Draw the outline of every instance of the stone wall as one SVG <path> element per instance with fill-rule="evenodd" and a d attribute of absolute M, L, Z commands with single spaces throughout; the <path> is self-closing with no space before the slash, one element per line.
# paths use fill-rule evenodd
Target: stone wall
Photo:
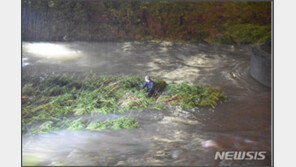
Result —
<path fill-rule="evenodd" d="M 269 44 L 265 44 L 260 46 L 257 46 L 252 48 L 252 52 L 250 64 L 250 73 L 252 77 L 261 83 L 266 86 L 271 87 L 271 51 L 270 42 Z"/>

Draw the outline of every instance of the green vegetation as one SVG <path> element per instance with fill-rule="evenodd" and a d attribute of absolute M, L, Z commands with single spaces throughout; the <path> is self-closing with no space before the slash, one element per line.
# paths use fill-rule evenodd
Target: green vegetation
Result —
<path fill-rule="evenodd" d="M 82 120 L 79 119 L 74 121 L 73 122 L 68 124 L 69 125 L 68 130 L 81 130 L 85 128 L 85 126 Z"/>
<path fill-rule="evenodd" d="M 22 3 L 22 36 L 23 40 L 32 41 L 46 41 L 50 40 L 57 41 L 76 41 L 74 40 L 83 41 L 147 40 L 163 40 L 189 42 L 205 42 L 218 44 L 249 43 L 259 43 L 271 40 L 271 2 L 191 2 L 187 1 L 181 2 L 160 1 L 156 2 L 142 1 L 125 1 L 121 2 L 115 1 L 106 1 L 40 0 L 24 0 Z"/>
<path fill-rule="evenodd" d="M 46 121 L 46 122 L 42 124 L 37 128 L 32 131 L 33 134 L 38 133 L 44 133 L 48 132 L 52 130 L 57 130 L 58 128 L 53 126 L 53 122 L 51 121 Z"/>
<path fill-rule="evenodd" d="M 173 96 L 173 98 L 170 98 L 174 105 L 179 105 L 184 109 L 190 109 L 194 108 L 198 106 L 212 106 L 214 109 L 217 104 L 217 101 L 224 96 L 222 92 L 218 91 L 218 88 L 214 89 L 206 86 L 198 85 L 190 85 L 186 83 L 182 83 L 180 84 L 175 86 L 171 86 L 170 91 L 171 89 L 171 93 Z"/>
<path fill-rule="evenodd" d="M 158 78 L 154 78 L 155 86 L 155 94 L 151 97 L 147 96 L 146 90 L 139 90 L 144 81 L 142 77 L 132 76 L 96 76 L 92 74 L 82 79 L 64 76 L 56 76 L 45 78 L 23 78 L 22 93 L 22 109 L 23 125 L 29 127 L 35 124 L 39 124 L 43 122 L 38 128 L 32 128 L 32 133 L 43 133 L 60 128 L 65 128 L 71 130 L 92 129 L 120 129 L 124 128 L 129 129 L 139 126 L 137 122 L 131 118 L 120 118 L 116 120 L 98 123 L 98 122 L 87 124 L 81 119 L 81 115 L 92 114 L 96 114 L 123 113 L 127 111 L 143 111 L 148 108 L 159 110 L 164 110 L 169 106 L 180 106 L 184 109 L 192 109 L 201 106 L 208 106 L 215 107 L 220 99 L 224 97 L 223 93 L 217 88 L 200 85 L 191 85 L 187 83 L 175 84 L 168 84 L 164 81 Z M 75 120 L 69 120 L 69 117 L 79 117 Z"/>
<path fill-rule="evenodd" d="M 93 130 L 98 130 L 111 129 L 115 130 L 122 129 L 132 129 L 140 126 L 139 123 L 132 118 L 121 117 L 117 119 L 116 120 L 100 122 L 91 122 L 86 129 Z"/>
<path fill-rule="evenodd" d="M 25 166 L 38 166 L 38 165 L 41 161 L 38 157 L 31 155 L 23 155 L 22 158 L 22 165 Z"/>

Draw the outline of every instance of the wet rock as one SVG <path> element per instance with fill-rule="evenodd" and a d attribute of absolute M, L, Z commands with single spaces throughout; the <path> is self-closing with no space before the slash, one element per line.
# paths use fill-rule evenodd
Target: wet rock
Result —
<path fill-rule="evenodd" d="M 202 147 L 209 148 L 219 148 L 219 146 L 215 141 L 211 140 L 207 140 L 202 142 Z"/>
<path fill-rule="evenodd" d="M 124 166 L 128 164 L 124 161 L 117 161 L 119 162 L 115 165 L 118 166 Z"/>

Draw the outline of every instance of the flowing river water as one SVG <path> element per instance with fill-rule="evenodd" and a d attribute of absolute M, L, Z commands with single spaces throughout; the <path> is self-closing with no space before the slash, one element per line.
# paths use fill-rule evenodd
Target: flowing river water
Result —
<path fill-rule="evenodd" d="M 184 111 L 179 108 L 172 108 L 166 111 L 159 111 L 147 110 L 143 112 L 131 112 L 123 114 L 137 119 L 142 127 L 132 130 L 120 130 L 116 131 L 108 130 L 96 132 L 84 131 L 74 131 L 60 130 L 38 135 L 22 134 L 22 152 L 23 158 L 36 157 L 39 165 L 121 165 L 145 166 L 156 165 L 210 166 L 241 165 L 252 166 L 271 165 L 271 89 L 260 84 L 249 75 L 249 67 L 251 50 L 249 46 L 235 46 L 227 45 L 215 46 L 204 44 L 186 44 L 152 41 L 150 42 L 109 42 L 95 43 L 81 42 L 63 43 L 59 42 L 43 43 L 22 42 L 22 78 L 31 75 L 40 76 L 64 74 L 73 75 L 86 75 L 91 71 L 99 75 L 149 75 L 162 78 L 168 82 L 177 82 L 186 81 L 190 83 L 195 83 L 221 87 L 227 96 L 227 102 L 219 103 L 215 109 L 209 108 L 200 108 L 196 111 Z M 216 151 L 267 151 L 266 160 L 214 160 Z M 113 114 L 97 116 L 88 115 L 83 119 L 96 120 L 120 116 Z"/>

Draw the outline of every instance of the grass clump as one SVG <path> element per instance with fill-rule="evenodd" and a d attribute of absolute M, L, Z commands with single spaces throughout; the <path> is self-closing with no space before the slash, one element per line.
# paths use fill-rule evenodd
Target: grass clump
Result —
<path fill-rule="evenodd" d="M 81 130 L 85 128 L 85 126 L 82 120 L 80 119 L 78 119 L 74 121 L 73 122 L 68 124 L 69 127 L 66 129 L 71 130 Z"/>
<path fill-rule="evenodd" d="M 172 96 L 166 98 L 165 101 L 168 102 L 173 105 L 179 105 L 184 109 L 192 109 L 199 106 L 210 106 L 214 109 L 217 104 L 217 101 L 222 98 L 225 97 L 223 93 L 218 88 L 208 87 L 210 86 L 196 85 L 189 85 L 188 83 L 184 82 L 183 83 L 176 85 L 171 85 L 170 88 L 170 93 Z"/>
<path fill-rule="evenodd" d="M 86 129 L 91 130 L 98 130 L 111 129 L 115 130 L 124 129 L 133 129 L 140 126 L 138 122 L 134 119 L 132 118 L 120 117 L 120 118 L 113 120 L 109 120 L 102 122 L 92 122 L 88 125 Z"/>
<path fill-rule="evenodd" d="M 33 134 L 42 133 L 46 133 L 52 130 L 56 130 L 59 128 L 57 127 L 56 127 L 52 124 L 55 124 L 51 121 L 46 121 L 37 128 L 32 131 Z"/>

